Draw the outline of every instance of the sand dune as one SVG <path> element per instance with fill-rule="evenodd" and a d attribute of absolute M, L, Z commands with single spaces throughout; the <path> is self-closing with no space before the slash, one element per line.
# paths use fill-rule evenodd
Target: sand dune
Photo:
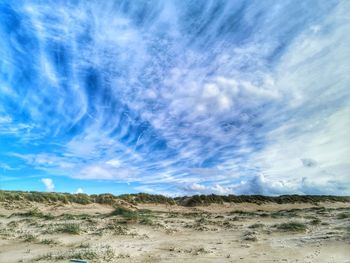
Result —
<path fill-rule="evenodd" d="M 234 262 L 350 262 L 350 204 L 346 203 L 292 204 L 276 204 L 270 203 L 259 205 L 248 203 L 215 205 L 196 207 L 186 207 L 175 205 L 149 204 L 138 204 L 131 209 L 120 206 L 119 210 L 109 205 L 93 204 L 84 205 L 76 204 L 54 204 L 1 202 L 0 207 L 0 262 L 67 262 L 71 259 L 85 259 L 89 262 Z"/>

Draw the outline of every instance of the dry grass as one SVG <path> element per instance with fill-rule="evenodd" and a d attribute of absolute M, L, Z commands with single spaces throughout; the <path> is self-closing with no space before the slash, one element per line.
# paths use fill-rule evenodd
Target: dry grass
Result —
<path fill-rule="evenodd" d="M 58 229 L 59 232 L 71 234 L 77 235 L 80 234 L 81 228 L 80 230 L 80 225 L 76 223 L 68 223 L 64 224 L 60 227 Z"/>
<path fill-rule="evenodd" d="M 307 230 L 307 226 L 303 223 L 294 221 L 292 222 L 282 223 L 276 226 L 277 229 L 282 231 L 297 232 L 303 232 Z"/>

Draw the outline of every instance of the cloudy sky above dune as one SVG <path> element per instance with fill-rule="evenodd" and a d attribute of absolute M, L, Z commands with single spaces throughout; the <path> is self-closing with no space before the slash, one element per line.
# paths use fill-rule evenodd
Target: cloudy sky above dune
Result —
<path fill-rule="evenodd" d="M 3 0 L 0 5 L 0 189 L 8 189 L 97 193 L 110 192 L 115 194 L 137 192 L 157 193 L 171 195 L 210 194 L 327 194 L 350 195 L 350 1 L 333 0 L 287 1 L 222 1 L 218 0 L 206 1 L 126 1 L 120 0 L 56 1 L 17 1 Z"/>

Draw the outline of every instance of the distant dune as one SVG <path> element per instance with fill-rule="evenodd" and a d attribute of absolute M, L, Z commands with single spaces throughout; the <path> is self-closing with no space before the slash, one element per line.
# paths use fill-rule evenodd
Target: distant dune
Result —
<path fill-rule="evenodd" d="M 272 203 L 282 204 L 295 203 L 308 203 L 331 202 L 350 202 L 350 196 L 317 195 L 288 195 L 274 196 L 252 195 L 198 195 L 178 197 L 173 198 L 160 195 L 154 195 L 145 193 L 131 194 L 125 194 L 117 196 L 108 193 L 96 195 L 89 195 L 81 193 L 77 194 L 50 192 L 37 192 L 33 191 L 29 192 L 19 191 L 0 191 L 0 201 L 16 201 L 47 202 L 56 202 L 69 203 L 88 204 L 93 203 L 106 204 L 110 204 L 110 205 L 124 201 L 132 204 L 149 203 L 188 206 L 200 206 L 213 204 L 236 203 L 253 203 L 257 204 Z"/>

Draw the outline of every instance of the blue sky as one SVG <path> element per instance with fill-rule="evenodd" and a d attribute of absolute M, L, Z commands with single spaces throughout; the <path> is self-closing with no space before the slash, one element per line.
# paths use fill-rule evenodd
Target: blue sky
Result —
<path fill-rule="evenodd" d="M 2 0 L 0 6 L 0 189 L 98 193 L 110 192 L 115 194 L 141 192 L 175 195 L 208 194 L 327 194 L 350 195 L 350 86 L 350 1 L 312 1 L 164 1 L 18 1 Z"/>

